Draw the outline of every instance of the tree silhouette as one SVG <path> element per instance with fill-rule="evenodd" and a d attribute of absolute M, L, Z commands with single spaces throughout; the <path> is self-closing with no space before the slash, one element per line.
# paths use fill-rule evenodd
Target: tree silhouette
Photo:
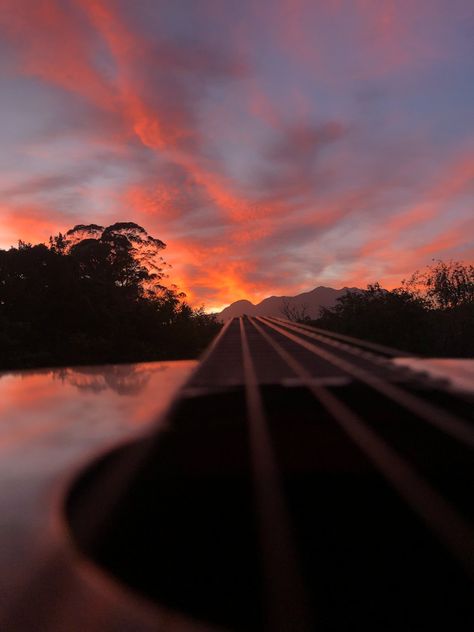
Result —
<path fill-rule="evenodd" d="M 321 309 L 319 318 L 314 322 L 320 327 L 384 344 L 408 351 L 428 355 L 474 357 L 474 267 L 458 262 L 445 263 L 440 260 L 424 271 L 415 273 L 398 288 L 388 292 L 377 283 L 368 286 L 366 290 L 349 291 L 339 299 L 334 307 Z"/>
<path fill-rule="evenodd" d="M 291 298 L 287 297 L 283 297 L 283 304 L 281 310 L 282 315 L 288 320 L 295 322 L 306 322 L 310 320 L 308 313 L 308 305 L 306 304 L 299 306 L 292 303 Z"/>
<path fill-rule="evenodd" d="M 470 304 L 474 302 L 474 266 L 455 261 L 444 262 L 439 260 L 422 272 L 416 271 L 408 281 L 403 281 L 403 288 L 415 295 L 424 297 L 432 308 L 448 309 Z"/>
<path fill-rule="evenodd" d="M 96 225 L 78 225 L 66 233 L 50 237 L 49 246 L 19 243 L 18 247 L 0 251 L 0 364 L 2 368 L 133 361 L 197 356 L 220 327 L 215 319 L 199 310 L 194 310 L 184 303 L 184 296 L 173 286 L 165 287 L 166 265 L 161 255 L 165 244 L 147 234 L 143 228 L 133 223 L 118 223 L 106 228 Z"/>

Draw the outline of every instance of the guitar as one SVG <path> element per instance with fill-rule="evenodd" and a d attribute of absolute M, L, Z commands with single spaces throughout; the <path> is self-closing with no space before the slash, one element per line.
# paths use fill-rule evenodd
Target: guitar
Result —
<path fill-rule="evenodd" d="M 199 363 L 185 363 L 155 422 L 133 425 L 131 409 L 117 415 L 126 428 L 84 452 L 83 463 L 65 468 L 52 501 L 44 507 L 49 522 L 28 545 L 32 567 L 5 592 L 3 630 L 145 630 L 188 631 L 195 630 L 472 630 L 472 578 L 474 574 L 474 545 L 472 489 L 474 431 L 471 394 L 450 380 L 420 372 L 422 359 L 401 358 L 402 352 L 282 319 L 244 318 L 229 320 Z M 141 402 L 151 416 L 155 375 L 135 391 L 134 407 Z M 147 370 L 157 374 L 159 364 L 134 366 L 132 372 L 142 383 Z M 44 479 L 34 497 L 40 503 Z M 108 412 L 107 424 L 118 423 Z M 24 520 L 35 520 L 34 512 Z"/>

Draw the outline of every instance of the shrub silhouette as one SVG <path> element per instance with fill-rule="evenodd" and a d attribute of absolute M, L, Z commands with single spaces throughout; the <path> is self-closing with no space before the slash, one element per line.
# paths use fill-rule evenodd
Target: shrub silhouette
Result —
<path fill-rule="evenodd" d="M 319 327 L 362 338 L 415 353 L 434 356 L 474 357 L 474 267 L 460 262 L 446 262 L 438 261 L 421 272 L 416 272 L 398 288 L 390 291 L 384 289 L 377 283 L 368 286 L 366 290 L 349 291 L 339 299 L 333 308 L 321 308 L 320 317 L 314 323 Z"/>

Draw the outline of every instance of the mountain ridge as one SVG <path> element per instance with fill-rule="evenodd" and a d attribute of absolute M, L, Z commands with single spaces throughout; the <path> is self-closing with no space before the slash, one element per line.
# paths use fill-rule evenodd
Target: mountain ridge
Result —
<path fill-rule="evenodd" d="M 240 299 L 232 303 L 221 311 L 218 316 L 221 320 L 225 321 L 233 317 L 241 316 L 245 314 L 251 316 L 268 316 L 279 317 L 284 316 L 284 309 L 286 307 L 299 313 L 303 313 L 313 319 L 319 316 L 320 307 L 332 307 L 336 303 L 337 299 L 349 290 L 358 290 L 358 288 L 353 288 L 345 287 L 338 289 L 325 286 L 317 286 L 312 290 L 306 291 L 294 296 L 277 296 L 273 295 L 264 299 L 258 303 L 254 304 L 247 299 Z"/>

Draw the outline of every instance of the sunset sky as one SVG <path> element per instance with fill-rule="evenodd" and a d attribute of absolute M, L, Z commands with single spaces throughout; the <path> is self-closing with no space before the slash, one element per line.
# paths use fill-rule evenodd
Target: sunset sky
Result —
<path fill-rule="evenodd" d="M 173 267 L 172 280 L 188 293 L 191 302 L 216 309 L 242 297 L 257 301 L 271 294 L 294 294 L 321 285 L 338 287 L 380 280 L 390 287 L 434 258 L 472 261 L 474 254 L 474 0 L 0 0 L 0 247 L 10 247 L 20 238 L 37 243 L 78 223 L 137 222 L 168 245 L 164 256 Z"/>

